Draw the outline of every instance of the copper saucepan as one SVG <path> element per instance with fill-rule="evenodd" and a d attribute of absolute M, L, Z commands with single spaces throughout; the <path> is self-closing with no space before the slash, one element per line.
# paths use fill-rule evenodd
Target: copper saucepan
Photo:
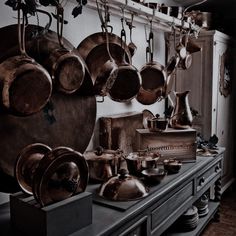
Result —
<path fill-rule="evenodd" d="M 49 99 L 51 95 L 52 89 L 52 83 L 51 78 L 47 71 L 39 64 L 33 59 L 26 54 L 25 47 L 25 24 L 27 20 L 26 16 L 27 15 L 23 14 L 23 18 L 22 25 L 20 19 L 21 11 L 19 8 L 18 13 L 18 42 L 20 51 L 20 55 L 11 57 L 6 60 L 0 64 L 0 85 L 2 92 L 2 104 L 5 109 L 9 112 L 13 114 L 21 116 L 25 116 L 33 114 L 41 110 L 45 106 Z"/>
<path fill-rule="evenodd" d="M 121 64 L 111 73 L 107 81 L 106 86 L 107 91 L 110 98 L 115 101 L 120 102 L 127 102 L 131 100 L 138 94 L 140 87 L 141 80 L 141 76 L 138 70 L 132 65 L 126 62 L 125 57 L 125 53 L 123 53 L 123 60 Z M 124 17 L 121 18 L 122 27 L 121 34 L 122 44 L 126 42 L 126 33 L 124 29 Z M 124 49 L 123 45 L 120 46 Z"/>
<path fill-rule="evenodd" d="M 145 105 L 149 105 L 154 103 L 162 98 L 165 90 L 166 80 L 167 75 L 164 66 L 157 62 L 153 60 L 154 37 L 154 35 L 152 29 L 152 21 L 150 24 L 150 29 L 149 36 L 147 40 L 148 45 L 146 48 L 146 64 L 141 68 L 140 72 L 142 81 L 141 88 L 137 97 L 137 100 L 141 103 Z"/>
<path fill-rule="evenodd" d="M 56 86 L 59 90 L 67 94 L 70 94 L 74 92 L 79 89 L 83 82 L 85 75 L 85 68 L 84 63 L 79 55 L 68 49 L 64 45 L 62 37 L 63 29 L 64 9 L 59 5 L 57 8 L 57 28 L 58 40 L 59 44 L 57 49 L 51 52 L 48 58 L 45 63 L 45 65 L 49 71 Z M 63 20 L 60 24 L 60 17 Z"/>
<path fill-rule="evenodd" d="M 129 62 L 131 61 L 131 57 L 130 52 L 128 46 L 124 43 L 120 37 L 112 33 L 113 28 L 109 25 L 108 14 L 108 8 L 106 4 L 103 5 L 105 14 L 103 18 L 101 7 L 98 5 L 98 1 L 96 1 L 98 14 L 101 24 L 102 32 L 96 33 L 89 36 L 82 41 L 77 48 L 78 51 L 86 63 L 90 72 L 94 85 L 94 91 L 95 95 L 107 96 L 107 92 L 106 83 L 108 79 L 117 67 L 117 66 L 123 62 L 123 54 L 125 54 L 125 59 Z M 122 43 L 123 47 L 120 47 Z"/>

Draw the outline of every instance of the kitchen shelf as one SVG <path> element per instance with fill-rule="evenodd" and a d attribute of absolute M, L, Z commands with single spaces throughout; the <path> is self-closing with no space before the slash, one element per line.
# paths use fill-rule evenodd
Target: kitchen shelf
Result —
<path fill-rule="evenodd" d="M 209 222 L 214 216 L 214 215 L 219 207 L 219 202 L 217 202 L 209 201 L 208 205 L 209 209 L 209 211 L 207 215 L 201 218 L 199 218 L 199 222 L 197 227 L 193 230 L 188 232 L 172 232 L 172 229 L 169 230 L 161 236 L 195 236 L 200 235 L 203 230 Z"/>
<path fill-rule="evenodd" d="M 125 17 L 126 17 L 130 18 L 130 12 L 134 13 L 137 17 L 134 18 L 134 21 L 136 21 L 140 23 L 147 23 L 149 19 L 150 21 L 152 18 L 153 22 L 153 25 L 154 29 L 158 29 L 163 31 L 166 32 L 170 32 L 173 25 L 177 27 L 181 27 L 181 25 L 184 29 L 188 29 L 190 28 L 193 30 L 197 31 L 200 29 L 199 26 L 191 24 L 187 22 L 182 22 L 181 20 L 163 13 L 159 12 L 156 10 L 145 6 L 139 3 L 134 2 L 131 0 L 108 0 L 108 3 L 110 11 L 112 15 L 121 16 L 121 9 L 124 8 L 125 10 Z M 91 0 L 87 2 L 87 7 L 92 9 L 96 9 L 96 2 L 95 0 Z"/>

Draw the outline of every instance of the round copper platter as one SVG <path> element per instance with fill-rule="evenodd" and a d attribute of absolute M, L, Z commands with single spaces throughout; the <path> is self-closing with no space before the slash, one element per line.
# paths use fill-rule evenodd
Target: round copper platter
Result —
<path fill-rule="evenodd" d="M 88 181 L 88 166 L 86 161 L 84 157 L 78 152 L 72 150 L 72 149 L 64 147 L 59 147 L 46 154 L 40 163 L 35 174 L 34 179 L 33 192 L 35 197 L 42 207 L 54 202 L 62 200 L 79 193 L 84 191 L 87 185 Z M 69 168 L 70 176 L 72 171 L 73 175 L 73 179 L 77 179 L 71 189 L 69 190 L 65 188 L 61 185 L 57 187 L 50 185 L 51 181 L 55 176 L 59 178 L 54 182 L 61 184 L 65 179 L 64 177 L 68 178 L 68 172 L 63 172 Z M 62 179 L 59 179 L 61 175 Z"/>
<path fill-rule="evenodd" d="M 51 148 L 44 144 L 39 143 L 35 143 L 27 146 L 22 150 L 18 156 L 15 168 L 15 176 L 20 186 L 23 191 L 29 194 L 32 194 L 32 180 L 33 176 L 27 176 L 27 168 L 32 170 L 30 170 L 32 175 L 39 162 L 47 152 L 51 151 Z"/>

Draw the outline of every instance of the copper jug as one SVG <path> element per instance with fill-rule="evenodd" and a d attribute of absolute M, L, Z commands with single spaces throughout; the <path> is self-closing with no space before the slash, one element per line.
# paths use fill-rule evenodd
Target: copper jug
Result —
<path fill-rule="evenodd" d="M 176 98 L 175 101 L 175 105 L 173 110 L 172 115 L 170 119 L 170 124 L 172 128 L 177 129 L 187 129 L 191 127 L 192 125 L 192 121 L 193 119 L 189 104 L 188 97 L 189 91 L 184 91 L 186 92 L 179 93 L 175 93 Z"/>

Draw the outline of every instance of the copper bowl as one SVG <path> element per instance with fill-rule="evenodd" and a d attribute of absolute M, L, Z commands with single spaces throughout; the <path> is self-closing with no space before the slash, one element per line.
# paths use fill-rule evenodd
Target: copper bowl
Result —
<path fill-rule="evenodd" d="M 178 173 L 181 168 L 182 164 L 182 162 L 178 160 L 172 159 L 167 159 L 163 161 L 164 169 L 170 174 L 174 173 Z"/>
<path fill-rule="evenodd" d="M 141 172 L 144 177 L 145 177 L 147 181 L 153 182 L 157 182 L 157 183 L 161 182 L 164 177 L 166 176 L 167 172 L 166 170 L 158 168 L 150 168 L 152 169 L 148 169 L 144 170 Z"/>

